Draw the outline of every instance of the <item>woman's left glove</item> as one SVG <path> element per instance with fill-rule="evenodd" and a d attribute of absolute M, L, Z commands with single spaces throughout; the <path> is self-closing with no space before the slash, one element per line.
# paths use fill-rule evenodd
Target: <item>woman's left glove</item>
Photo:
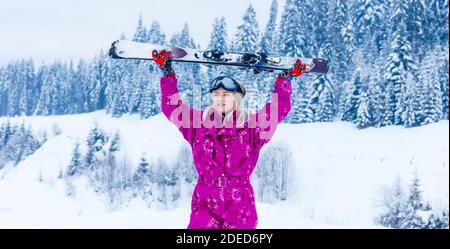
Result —
<path fill-rule="evenodd" d="M 153 50 L 152 53 L 152 57 L 154 61 L 160 68 L 164 73 L 165 76 L 169 75 L 175 75 L 175 73 L 172 68 L 171 62 L 172 54 L 170 51 L 163 50 L 159 51 Z"/>
<path fill-rule="evenodd" d="M 291 80 L 293 76 L 298 77 L 299 77 L 303 75 L 306 71 L 306 65 L 302 63 L 300 59 L 298 59 L 292 69 L 284 71 L 278 75 L 278 79 L 284 79 Z"/>

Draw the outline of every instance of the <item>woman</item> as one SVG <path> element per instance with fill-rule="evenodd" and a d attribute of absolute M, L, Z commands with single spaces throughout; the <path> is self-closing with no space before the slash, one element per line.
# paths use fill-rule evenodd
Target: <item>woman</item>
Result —
<path fill-rule="evenodd" d="M 278 123 L 285 118 L 291 107 L 290 99 L 291 91 L 290 79 L 294 76 L 301 76 L 307 68 L 299 59 L 291 70 L 281 73 L 277 78 L 271 100 L 257 113 L 249 115 L 242 108 L 241 104 L 246 92 L 244 86 L 233 79 L 225 76 L 218 77 L 211 82 L 210 89 L 213 105 L 204 110 L 191 109 L 179 96 L 176 76 L 171 67 L 171 53 L 162 49 L 161 52 L 153 51 L 153 58 L 163 71 L 165 76 L 161 78 L 162 111 L 166 117 L 178 127 L 184 137 L 191 146 L 195 165 L 199 178 L 193 192 L 189 228 L 193 229 L 202 228 L 228 228 L 245 229 L 256 228 L 258 220 L 255 205 L 255 198 L 253 189 L 250 183 L 250 177 L 256 165 L 260 150 L 271 138 Z"/>

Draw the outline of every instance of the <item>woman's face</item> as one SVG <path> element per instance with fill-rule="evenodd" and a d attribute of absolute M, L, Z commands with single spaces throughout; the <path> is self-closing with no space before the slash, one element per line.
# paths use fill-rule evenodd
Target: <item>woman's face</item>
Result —
<path fill-rule="evenodd" d="M 212 92 L 213 107 L 219 112 L 223 114 L 227 114 L 229 112 L 233 110 L 237 107 L 237 100 L 234 95 L 234 91 L 229 91 L 223 88 L 218 88 Z"/>

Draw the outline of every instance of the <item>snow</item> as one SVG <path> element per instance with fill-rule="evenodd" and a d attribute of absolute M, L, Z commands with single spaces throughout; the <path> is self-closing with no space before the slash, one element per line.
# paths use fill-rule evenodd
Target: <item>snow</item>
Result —
<path fill-rule="evenodd" d="M 407 190 L 412 181 L 413 173 L 418 171 L 424 200 L 430 201 L 432 206 L 438 208 L 448 207 L 449 177 L 449 147 L 448 120 L 410 129 L 398 126 L 358 130 L 353 124 L 345 122 L 297 124 L 280 124 L 273 139 L 264 149 L 272 143 L 279 142 L 287 144 L 292 152 L 295 164 L 295 191 L 287 200 L 271 204 L 256 202 L 259 220 L 258 228 L 376 228 L 373 219 L 380 209 L 382 190 L 394 184 L 396 178 L 400 177 L 402 186 Z M 138 115 L 125 115 L 121 118 L 112 118 L 103 111 L 73 115 L 17 117 L 0 117 L 0 124 L 8 120 L 13 123 L 29 125 L 36 134 L 46 129 L 50 137 L 41 148 L 14 167 L 10 166 L 0 170 L 0 228 L 174 228 L 186 228 L 189 221 L 190 207 L 190 196 L 183 196 L 176 208 L 169 210 L 148 209 L 140 200 L 133 200 L 128 206 L 115 211 L 109 211 L 81 177 L 75 184 L 84 191 L 78 191 L 75 198 L 66 196 L 63 181 L 57 177 L 60 170 L 65 170 L 68 165 L 75 142 L 80 141 L 81 154 L 84 154 L 85 140 L 91 127 L 96 123 L 103 130 L 111 134 L 119 130 L 122 142 L 121 146 L 122 156 L 126 156 L 136 167 L 142 152 L 146 153 L 150 160 L 155 161 L 160 157 L 172 162 L 184 140 L 176 128 L 161 114 L 142 121 Z M 62 132 L 58 135 L 51 133 L 56 125 Z M 37 179 L 42 175 L 42 183 Z"/>
<path fill-rule="evenodd" d="M 120 56 L 127 58 L 150 58 L 151 54 L 147 51 L 151 51 L 155 50 L 159 51 L 163 49 L 167 49 L 167 46 L 151 45 L 140 43 L 135 42 L 126 40 L 120 40 L 114 45 L 116 53 Z"/>

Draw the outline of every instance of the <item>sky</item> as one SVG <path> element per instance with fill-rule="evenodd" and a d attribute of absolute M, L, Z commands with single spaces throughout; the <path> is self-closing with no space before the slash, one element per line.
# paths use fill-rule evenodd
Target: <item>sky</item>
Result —
<path fill-rule="evenodd" d="M 100 50 L 106 51 L 114 40 L 124 33 L 127 38 L 131 38 L 136 26 L 140 14 L 142 14 L 144 25 L 149 26 L 153 20 L 158 20 L 167 36 L 170 37 L 181 30 L 185 21 L 189 24 L 191 33 L 196 43 L 200 44 L 202 48 L 206 47 L 209 41 L 212 25 L 215 18 L 221 16 L 226 18 L 229 39 L 234 35 L 236 29 L 242 22 L 242 17 L 250 3 L 256 9 L 256 17 L 261 31 L 263 31 L 267 23 L 269 15 L 271 0 L 191 0 L 187 1 L 175 0 L 56 0 L 0 0 L 0 65 L 4 65 L 13 60 L 33 58 L 36 64 L 47 64 L 59 61 L 78 60 L 82 58 L 89 60 L 98 54 Z M 281 14 L 285 0 L 278 0 L 279 15 Z"/>

